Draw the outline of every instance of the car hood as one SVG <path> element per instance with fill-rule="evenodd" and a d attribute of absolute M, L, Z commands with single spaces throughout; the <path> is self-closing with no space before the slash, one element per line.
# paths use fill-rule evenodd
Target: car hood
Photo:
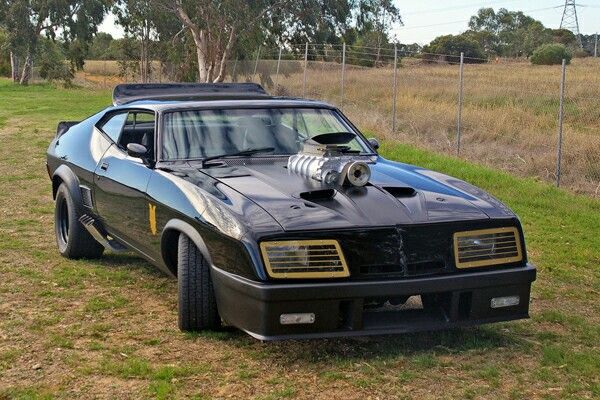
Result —
<path fill-rule="evenodd" d="M 333 197 L 327 196 L 332 189 L 318 181 L 287 171 L 287 158 L 264 158 L 231 159 L 220 165 L 207 166 L 199 171 L 238 192 L 265 210 L 287 231 L 315 229 L 332 229 L 400 225 L 510 217 L 515 216 L 507 207 L 480 189 L 449 176 L 413 166 L 389 161 L 380 157 L 369 159 L 372 175 L 368 185 L 362 188 L 336 186 Z"/>

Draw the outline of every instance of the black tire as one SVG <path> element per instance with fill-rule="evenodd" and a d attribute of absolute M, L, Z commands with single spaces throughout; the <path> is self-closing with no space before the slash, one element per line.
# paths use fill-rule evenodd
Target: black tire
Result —
<path fill-rule="evenodd" d="M 104 247 L 95 240 L 83 226 L 79 221 L 80 216 L 78 210 L 66 185 L 62 183 L 57 190 L 55 205 L 55 232 L 56 240 L 60 254 L 65 257 L 70 259 L 91 258 L 98 258 L 103 255 Z"/>
<path fill-rule="evenodd" d="M 197 247 L 187 235 L 181 233 L 178 242 L 178 302 L 179 328 L 183 331 L 195 331 L 220 328 L 221 324 L 214 292 L 209 265 Z"/>

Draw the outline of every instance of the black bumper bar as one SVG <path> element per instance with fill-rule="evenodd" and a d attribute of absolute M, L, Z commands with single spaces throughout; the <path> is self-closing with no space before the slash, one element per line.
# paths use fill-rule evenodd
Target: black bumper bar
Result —
<path fill-rule="evenodd" d="M 378 281 L 358 281 L 303 283 L 262 283 L 249 280 L 212 267 L 212 273 L 220 316 L 227 322 L 262 340 L 386 334 L 439 329 L 517 319 L 528 318 L 530 287 L 536 276 L 536 269 L 530 264 L 522 268 L 499 269 L 406 279 Z M 409 310 L 387 309 L 372 310 L 366 306 L 374 301 L 391 300 L 415 295 L 421 296 L 422 308 Z M 285 325 L 280 324 L 280 315 L 290 313 L 315 313 L 315 321 L 309 324 Z M 490 306 L 493 297 L 519 296 L 519 304 L 495 309 Z"/>

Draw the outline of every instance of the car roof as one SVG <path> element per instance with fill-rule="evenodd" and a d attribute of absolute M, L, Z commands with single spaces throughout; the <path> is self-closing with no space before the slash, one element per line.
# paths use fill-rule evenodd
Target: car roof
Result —
<path fill-rule="evenodd" d="M 223 108 L 317 108 L 336 109 L 336 107 L 325 102 L 313 100 L 285 97 L 269 97 L 261 99 L 237 99 L 233 100 L 229 99 L 225 100 L 221 99 L 215 100 L 184 100 L 180 99 L 172 100 L 143 100 L 133 101 L 121 106 L 116 106 L 115 109 L 145 109 L 157 112 L 166 112 L 178 110 L 206 109 Z"/>
<path fill-rule="evenodd" d="M 154 83 L 118 84 L 113 91 L 113 109 L 127 109 L 138 108 L 161 112 L 186 109 L 221 108 L 265 108 L 288 107 L 323 108 L 334 109 L 332 105 L 323 102 L 289 97 L 276 97 L 268 94 L 262 86 L 256 83 Z"/>

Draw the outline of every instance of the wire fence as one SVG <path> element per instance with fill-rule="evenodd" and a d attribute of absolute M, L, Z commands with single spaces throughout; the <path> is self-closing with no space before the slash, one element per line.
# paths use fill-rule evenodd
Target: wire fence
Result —
<path fill-rule="evenodd" d="M 523 176 L 532 177 L 594 196 L 600 195 L 600 58 L 575 59 L 570 66 L 532 66 L 525 59 L 518 62 L 508 59 L 487 60 L 462 56 L 424 53 L 417 54 L 394 47 L 385 48 L 305 43 L 278 48 L 260 47 L 249 57 L 228 61 L 226 81 L 262 83 L 272 94 L 318 99 L 337 105 L 354 121 L 365 134 L 402 142 L 454 155 Z M 84 72 L 79 78 L 92 85 L 108 88 L 119 82 L 139 82 L 135 60 L 119 61 L 88 61 Z M 148 78 L 149 82 L 171 82 L 177 68 L 154 61 Z"/>

